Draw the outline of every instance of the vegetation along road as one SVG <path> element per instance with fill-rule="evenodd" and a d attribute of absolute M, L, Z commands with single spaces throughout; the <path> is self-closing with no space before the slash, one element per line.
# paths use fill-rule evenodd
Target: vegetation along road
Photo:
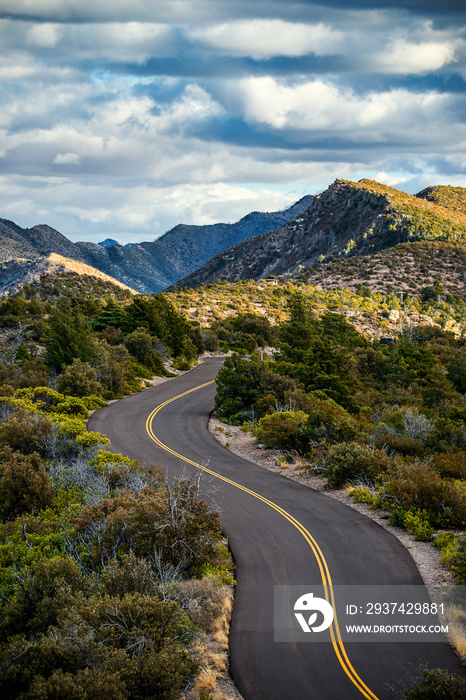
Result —
<path fill-rule="evenodd" d="M 350 700 L 364 698 L 374 700 L 392 697 L 387 686 L 406 681 L 420 663 L 461 672 L 460 665 L 447 643 L 353 643 L 343 646 L 334 625 L 331 643 L 274 642 L 273 617 L 274 585 L 335 585 L 421 585 L 422 581 L 409 553 L 394 537 L 371 520 L 338 502 L 250 463 L 228 452 L 207 432 L 207 422 L 214 403 L 215 387 L 214 379 L 221 360 L 213 357 L 185 375 L 114 403 L 94 413 L 87 428 L 107 434 L 111 440 L 112 448 L 131 457 L 160 464 L 173 476 L 198 472 L 199 467 L 206 467 L 201 489 L 220 507 L 223 527 L 237 565 L 237 587 L 230 639 L 231 673 L 245 700 Z"/>

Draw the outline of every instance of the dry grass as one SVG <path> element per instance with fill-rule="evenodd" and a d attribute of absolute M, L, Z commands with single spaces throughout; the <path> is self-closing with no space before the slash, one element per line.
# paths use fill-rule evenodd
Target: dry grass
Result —
<path fill-rule="evenodd" d="M 59 255 L 55 253 L 50 253 L 47 258 L 47 261 L 49 265 L 49 272 L 53 272 L 57 270 L 63 270 L 67 272 L 74 272 L 78 274 L 91 276 L 113 284 L 127 290 L 133 294 L 137 294 L 138 292 L 114 278 L 84 263 Z"/>
<path fill-rule="evenodd" d="M 455 649 L 460 658 L 463 663 L 466 662 L 466 610 L 454 605 L 449 608 L 446 619 L 442 620 L 443 624 L 448 624 L 449 630 L 449 635 L 450 642 Z"/>
<path fill-rule="evenodd" d="M 214 672 L 209 668 L 203 667 L 200 672 L 196 679 L 194 686 L 194 691 L 197 692 L 199 697 L 202 695 L 212 695 L 216 688 L 216 677 Z"/>
<path fill-rule="evenodd" d="M 227 614 L 231 615 L 231 609 L 227 612 L 231 604 L 229 600 L 230 594 L 228 587 L 220 585 L 219 581 L 214 577 L 208 576 L 200 580 L 194 579 L 181 582 L 176 588 L 176 596 L 186 613 L 195 625 L 201 629 L 205 634 L 212 634 L 217 630 L 217 626 L 220 622 Z"/>
<path fill-rule="evenodd" d="M 189 617 L 203 632 L 195 642 L 195 652 L 201 664 L 201 669 L 192 687 L 184 696 L 184 700 L 242 700 L 228 674 L 228 662 L 229 632 L 231 616 L 233 607 L 233 589 L 228 586 L 221 586 L 217 579 L 213 577 L 206 577 L 201 580 L 192 580 L 181 583 L 177 592 L 178 598 Z"/>

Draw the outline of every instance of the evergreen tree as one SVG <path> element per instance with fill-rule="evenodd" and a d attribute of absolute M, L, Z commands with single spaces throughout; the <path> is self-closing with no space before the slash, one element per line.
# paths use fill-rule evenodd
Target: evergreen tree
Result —
<path fill-rule="evenodd" d="M 120 328 L 124 325 L 126 318 L 125 310 L 119 305 L 117 303 L 113 297 L 109 297 L 105 304 L 98 312 L 92 320 L 92 326 L 94 330 L 100 330 L 110 326 Z"/>
<path fill-rule="evenodd" d="M 49 319 L 48 327 L 45 333 L 46 349 L 46 364 L 59 372 L 65 369 L 76 358 L 86 362 L 92 361 L 96 354 L 96 349 L 93 342 L 90 328 L 86 319 L 78 307 L 72 308 L 68 300 L 63 298 L 59 303 Z"/>
<path fill-rule="evenodd" d="M 187 359 L 194 359 L 197 355 L 195 344 L 193 340 L 193 331 L 189 322 L 178 314 L 170 302 L 163 294 L 159 293 L 150 297 L 146 296 L 135 297 L 127 309 L 127 319 L 125 327 L 125 331 L 129 333 L 139 328 L 144 328 L 159 341 L 167 346 L 174 357 L 183 356 Z"/>

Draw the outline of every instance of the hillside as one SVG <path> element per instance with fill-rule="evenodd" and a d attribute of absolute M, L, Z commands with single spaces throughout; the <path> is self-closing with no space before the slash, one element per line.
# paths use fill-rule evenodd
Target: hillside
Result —
<path fill-rule="evenodd" d="M 324 289 L 336 289 L 343 288 L 355 291 L 362 286 L 367 287 L 372 293 L 395 294 L 417 293 L 424 287 L 440 280 L 446 293 L 460 296 L 464 295 L 464 284 L 466 272 L 466 246 L 460 242 L 436 241 L 418 241 L 411 243 L 402 243 L 369 256 L 356 256 L 325 262 L 321 262 L 302 269 L 293 277 L 299 281 L 320 286 Z"/>
<path fill-rule="evenodd" d="M 293 221 L 270 233 L 264 234 L 227 249 L 198 270 L 178 282 L 178 286 L 192 287 L 202 283 L 214 282 L 217 278 L 232 281 L 251 278 L 257 280 L 273 275 L 296 273 L 304 267 L 338 259 L 345 260 L 360 256 L 372 255 L 402 243 L 422 241 L 462 242 L 466 237 L 465 188 L 437 187 L 429 188 L 415 197 L 374 181 L 362 180 L 356 183 L 337 179 L 325 192 L 315 197 L 309 209 Z"/>
<path fill-rule="evenodd" d="M 306 279 L 303 273 L 296 276 L 258 281 L 227 282 L 222 281 L 193 288 L 178 288 L 168 294 L 176 308 L 189 320 L 199 322 L 204 329 L 210 328 L 215 335 L 217 327 L 240 315 L 264 316 L 274 326 L 285 321 L 288 316 L 288 300 L 297 293 L 304 297 L 317 317 L 329 311 L 343 315 L 358 331 L 371 339 L 394 337 L 403 329 L 424 326 L 436 327 L 450 331 L 458 338 L 466 333 L 464 285 L 458 290 L 444 284 L 444 289 L 430 275 L 403 289 L 402 285 L 383 290 L 375 288 L 375 280 L 358 279 L 359 271 L 355 268 L 356 282 L 349 284 L 345 274 L 334 270 L 334 284 L 322 283 L 321 279 Z M 326 269 L 325 280 L 330 279 L 330 272 Z M 394 271 L 395 276 L 399 273 L 395 266 Z"/>
<path fill-rule="evenodd" d="M 450 210 L 458 212 L 459 214 L 466 215 L 466 188 L 449 186 L 436 186 L 432 187 L 429 187 L 418 193 L 417 197 L 422 198 L 442 206 Z"/>
<path fill-rule="evenodd" d="M 57 277 L 63 274 L 72 274 L 82 277 L 91 277 L 104 283 L 106 290 L 110 293 L 118 288 L 132 294 L 137 294 L 135 290 L 95 268 L 81 262 L 53 253 L 46 256 L 28 261 L 12 261 L 0 264 L 0 296 L 16 291 L 18 287 L 33 283 L 41 279 L 46 275 Z"/>
<path fill-rule="evenodd" d="M 313 200 L 309 196 L 302 199 L 290 208 L 282 212 L 266 213 L 253 212 L 234 224 L 217 224 L 209 226 L 191 226 L 179 225 L 154 242 L 145 242 L 128 247 L 117 244 L 105 246 L 88 242 L 73 243 L 59 232 L 46 225 L 38 225 L 28 229 L 23 229 L 13 222 L 0 218 L 0 264 L 7 264 L 6 276 L 0 273 L 0 283 L 7 285 L 13 270 L 16 283 L 21 281 L 21 270 L 27 276 L 35 265 L 46 265 L 43 258 L 54 253 L 90 266 L 132 288 L 145 293 L 154 293 L 175 282 L 206 262 L 225 248 L 258 234 L 272 230 L 293 219 L 305 210 Z"/>

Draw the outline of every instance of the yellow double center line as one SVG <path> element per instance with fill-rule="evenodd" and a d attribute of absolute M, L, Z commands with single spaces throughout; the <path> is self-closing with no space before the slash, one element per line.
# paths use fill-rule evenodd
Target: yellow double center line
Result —
<path fill-rule="evenodd" d="M 358 675 L 348 658 L 341 636 L 337 618 L 333 586 L 327 563 L 321 550 L 316 541 L 304 526 L 284 509 L 258 493 L 222 475 L 207 468 L 175 451 L 160 441 L 154 432 L 152 426 L 155 416 L 167 405 L 189 394 L 212 384 L 216 380 L 212 380 L 175 396 L 162 403 L 151 412 L 146 421 L 146 431 L 150 437 L 159 447 L 183 461 L 235 487 L 268 505 L 276 511 L 293 525 L 302 535 L 310 547 L 316 559 L 324 588 L 326 600 L 331 604 L 334 611 L 334 620 L 330 628 L 331 641 L 339 662 L 349 679 L 368 700 L 378 700 L 377 696 L 371 691 Z"/>

